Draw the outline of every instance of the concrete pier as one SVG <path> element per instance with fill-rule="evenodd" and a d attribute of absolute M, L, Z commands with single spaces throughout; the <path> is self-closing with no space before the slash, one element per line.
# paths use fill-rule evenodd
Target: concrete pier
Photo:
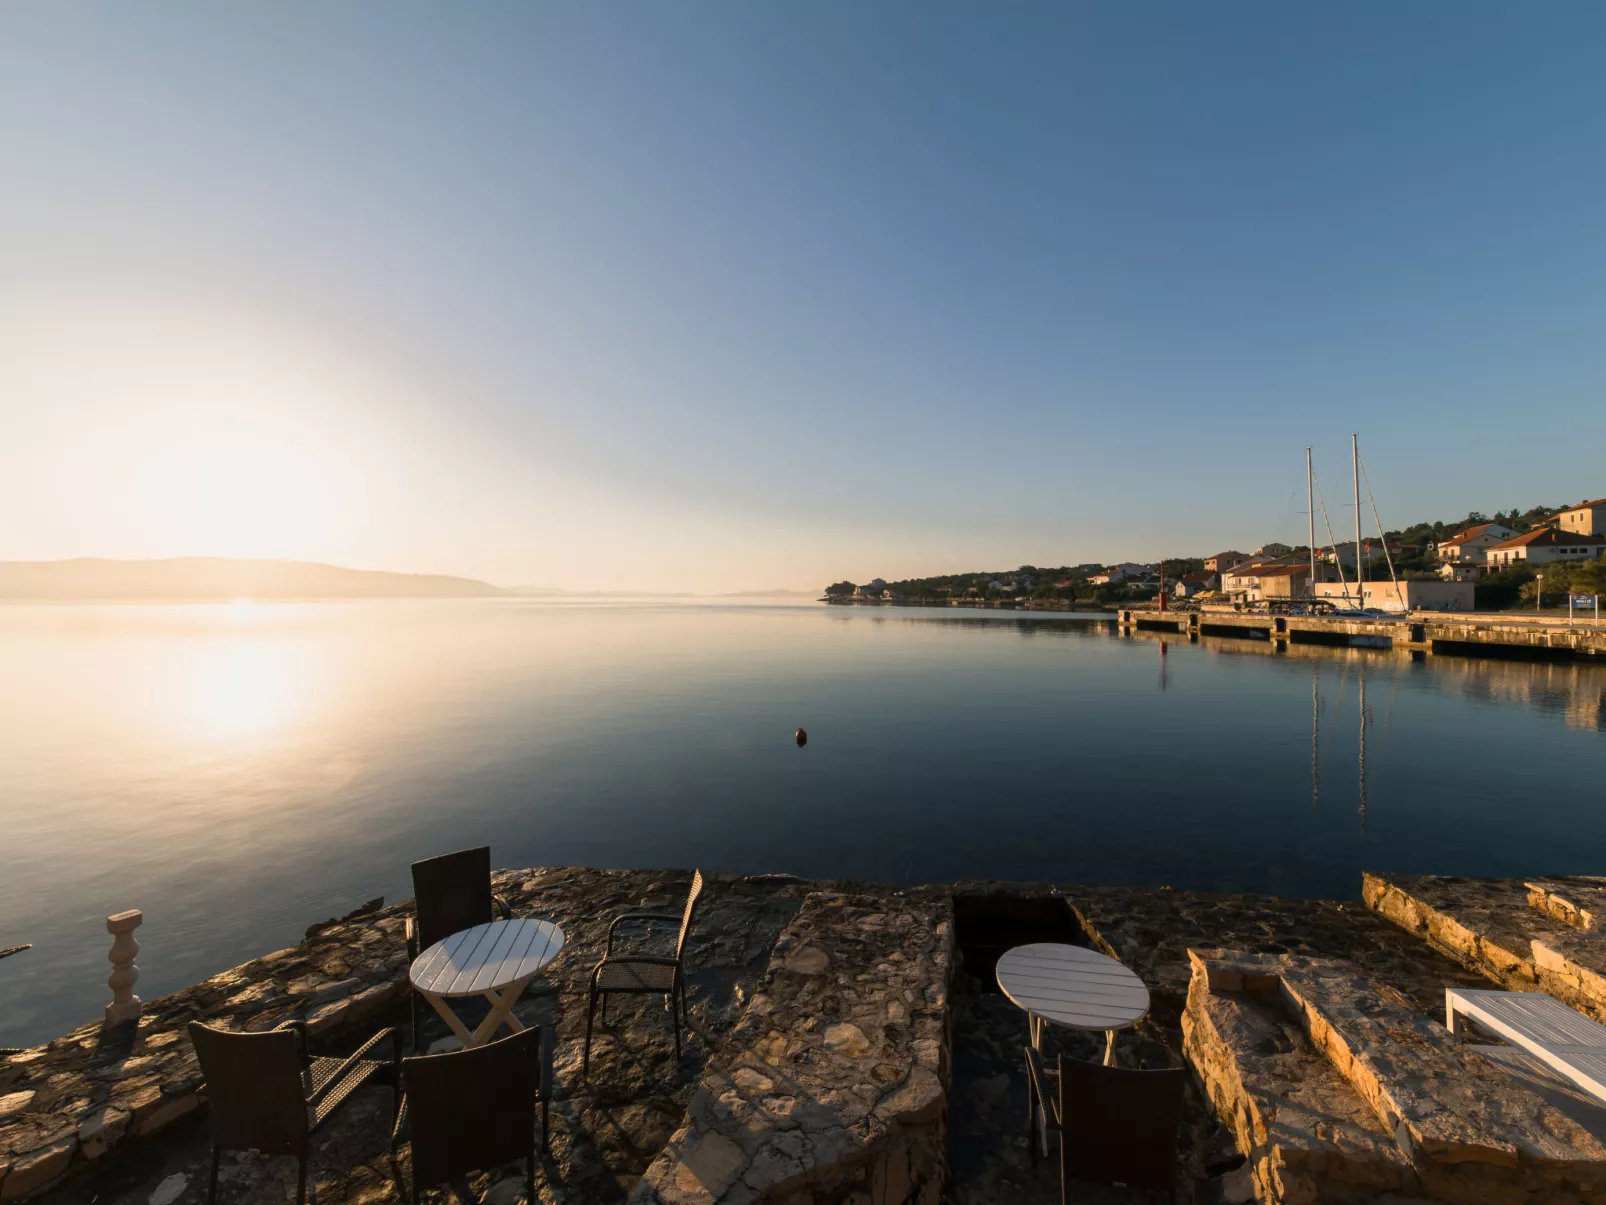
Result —
<path fill-rule="evenodd" d="M 1464 615 L 1419 613 L 1399 618 L 1358 619 L 1335 617 L 1282 615 L 1224 610 L 1165 611 L 1131 608 L 1118 611 L 1117 624 L 1124 631 L 1141 630 L 1180 634 L 1195 640 L 1202 635 L 1262 638 L 1277 644 L 1297 643 L 1344 644 L 1413 652 L 1464 655 L 1566 656 L 1606 661 L 1606 628 Z"/>

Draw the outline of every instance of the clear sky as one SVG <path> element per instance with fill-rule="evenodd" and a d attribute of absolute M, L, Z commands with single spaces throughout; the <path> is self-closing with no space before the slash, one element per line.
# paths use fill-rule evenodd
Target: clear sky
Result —
<path fill-rule="evenodd" d="M 1386 524 L 1606 495 L 1606 9 L 1598 3 L 1071 3 L 793 2 L 185 4 L 0 3 L 0 557 L 269 555 L 568 587 L 734 590 L 971 569 L 1198 554 L 1302 535 L 1304 445 L 1313 444 L 1330 505 L 1343 499 L 1349 431 L 1357 429 Z"/>

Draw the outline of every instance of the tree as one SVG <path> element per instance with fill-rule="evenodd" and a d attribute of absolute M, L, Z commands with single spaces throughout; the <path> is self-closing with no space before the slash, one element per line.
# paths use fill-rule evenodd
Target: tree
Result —
<path fill-rule="evenodd" d="M 857 588 L 856 584 L 849 581 L 842 581 L 826 587 L 825 592 L 826 597 L 834 597 L 851 596 Z"/>

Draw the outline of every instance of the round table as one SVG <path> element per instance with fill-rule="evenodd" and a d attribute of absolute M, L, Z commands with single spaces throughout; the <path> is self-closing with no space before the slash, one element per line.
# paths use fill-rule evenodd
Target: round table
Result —
<path fill-rule="evenodd" d="M 409 981 L 437 1011 L 467 1048 L 483 1045 L 503 1024 L 516 1033 L 526 1028 L 510 1011 L 526 987 L 561 951 L 566 940 L 562 928 L 553 922 L 529 918 L 493 921 L 460 931 L 430 946 L 410 965 Z M 447 1000 L 479 995 L 491 1003 L 490 1013 L 471 1033 L 455 1014 Z"/>
<path fill-rule="evenodd" d="M 1137 975 L 1121 963 L 1091 949 L 1061 944 L 1040 943 L 1011 948 L 997 963 L 997 982 L 1007 998 L 1027 1012 L 1033 1049 L 1041 1050 L 1042 1025 L 1045 1021 L 1070 1028 L 1107 1031 L 1105 1065 L 1114 1065 L 1115 1033 L 1145 1017 L 1150 1005 L 1149 992 Z"/>

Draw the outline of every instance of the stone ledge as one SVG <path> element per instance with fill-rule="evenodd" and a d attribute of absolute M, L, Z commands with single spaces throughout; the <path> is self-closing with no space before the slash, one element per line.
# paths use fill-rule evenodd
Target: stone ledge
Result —
<path fill-rule="evenodd" d="M 916 891 L 890 898 L 822 892 L 811 893 L 776 945 L 764 983 L 695 1091 L 683 1123 L 630 1196 L 631 1205 L 725 1205 L 838 1199 L 872 1205 L 936 1205 L 942 1198 L 946 1169 L 946 1111 L 950 1056 L 949 980 L 954 966 L 951 902 L 937 891 Z"/>
<path fill-rule="evenodd" d="M 1594 1131 L 1552 1105 L 1512 1077 L 1348 964 L 1335 960 L 1190 951 L 1194 969 L 1184 1027 L 1186 1049 L 1221 1118 L 1252 1165 L 1257 1194 L 1265 1202 L 1341 1200 L 1358 1187 L 1469 1205 L 1504 1202 L 1538 1205 L 1606 1202 L 1606 1109 Z"/>
<path fill-rule="evenodd" d="M 1435 876 L 1387 876 L 1370 873 L 1363 875 L 1363 899 L 1376 913 L 1503 986 L 1518 991 L 1542 990 L 1599 1021 L 1606 1022 L 1606 932 L 1595 927 L 1593 919 L 1606 901 L 1606 888 L 1600 879 L 1585 877 L 1480 880 Z"/>

